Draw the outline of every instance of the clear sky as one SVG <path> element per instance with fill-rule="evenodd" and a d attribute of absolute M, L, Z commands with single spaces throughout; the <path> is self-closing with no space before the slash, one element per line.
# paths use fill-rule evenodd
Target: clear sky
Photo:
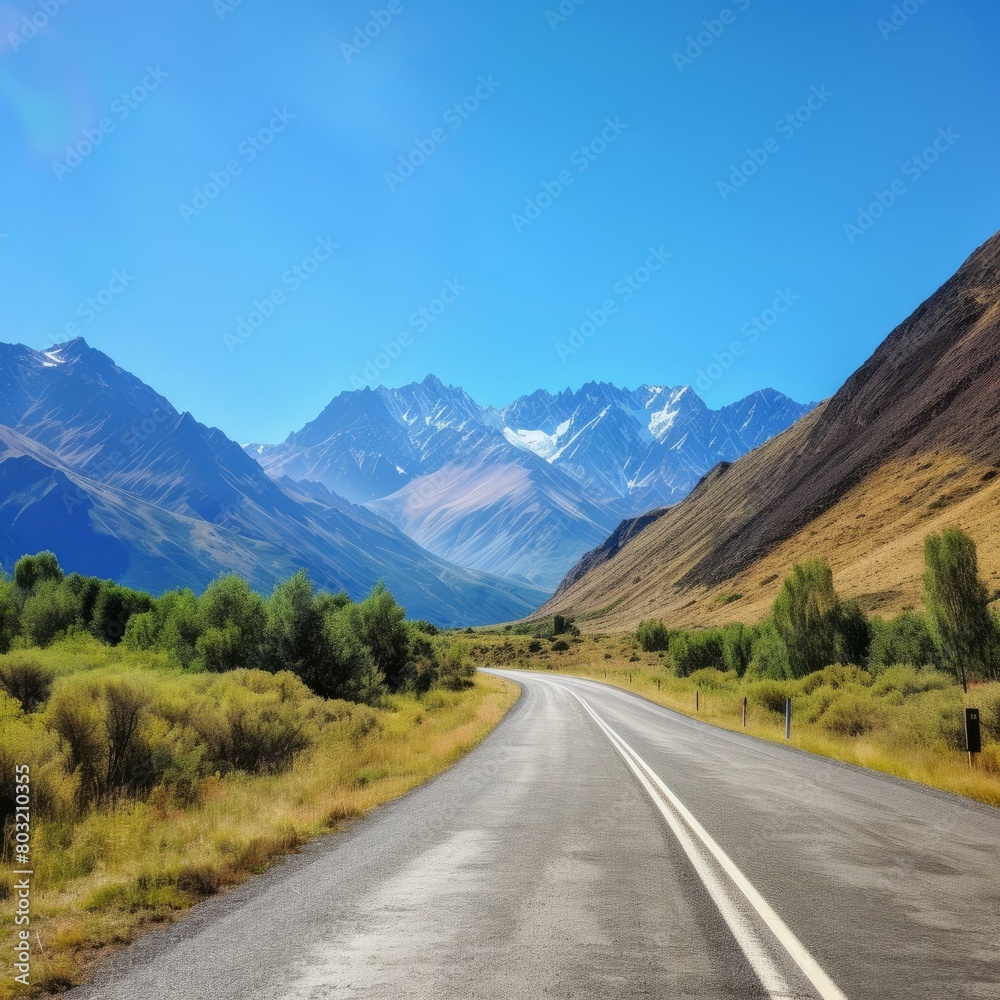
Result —
<path fill-rule="evenodd" d="M 241 441 L 278 440 L 316 415 L 332 396 L 363 381 L 397 385 L 434 373 L 485 403 L 500 404 L 541 386 L 554 390 L 596 379 L 624 385 L 694 383 L 713 406 L 769 384 L 803 401 L 828 396 L 910 311 L 1000 226 L 999 13 L 994 0 L 841 0 L 831 3 L 695 0 L 523 0 L 485 5 L 449 0 L 283 0 L 186 0 L 157 4 L 71 0 L 10 0 L 0 4 L 0 318 L 0 339 L 43 347 L 78 333 L 186 409 Z"/>

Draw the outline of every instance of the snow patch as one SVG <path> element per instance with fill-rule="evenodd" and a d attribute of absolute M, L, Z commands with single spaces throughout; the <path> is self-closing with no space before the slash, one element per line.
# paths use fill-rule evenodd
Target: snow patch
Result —
<path fill-rule="evenodd" d="M 558 425 L 554 433 L 549 434 L 541 430 L 517 430 L 507 427 L 503 427 L 503 433 L 507 441 L 516 447 L 533 453 L 550 463 L 556 459 L 560 451 L 559 439 L 565 435 L 571 427 L 572 419 L 567 419 Z"/>

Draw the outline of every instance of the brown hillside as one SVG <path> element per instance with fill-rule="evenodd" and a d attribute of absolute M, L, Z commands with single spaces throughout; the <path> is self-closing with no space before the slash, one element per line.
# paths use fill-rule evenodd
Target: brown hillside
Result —
<path fill-rule="evenodd" d="M 645 617 L 664 616 L 677 625 L 707 624 L 737 618 L 750 620 L 766 613 L 781 578 L 796 560 L 814 554 L 830 558 L 842 596 L 860 599 L 871 609 L 887 612 L 919 600 L 923 536 L 945 525 L 960 524 L 976 537 L 985 569 L 992 575 L 1000 571 L 1000 478 L 1000 414 L 997 407 L 1000 365 L 1000 233 L 972 254 L 955 276 L 902 323 L 833 397 L 780 436 L 730 466 L 717 469 L 685 501 L 663 513 L 614 551 L 589 553 L 543 610 L 575 613 L 595 628 L 630 629 Z"/>

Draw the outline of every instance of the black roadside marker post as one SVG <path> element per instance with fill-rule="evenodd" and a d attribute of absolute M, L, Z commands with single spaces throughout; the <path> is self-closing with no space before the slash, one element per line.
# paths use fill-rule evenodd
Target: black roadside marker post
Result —
<path fill-rule="evenodd" d="M 747 708 L 748 702 L 746 695 L 743 700 L 742 707 L 742 725 L 744 729 L 746 726 Z"/>
<path fill-rule="evenodd" d="M 979 710 L 974 708 L 965 708 L 965 722 L 967 749 L 971 769 L 973 766 L 973 754 L 981 752 L 981 740 L 980 717 Z"/>
<path fill-rule="evenodd" d="M 785 708 L 785 739 L 790 740 L 791 718 L 791 699 L 786 697 Z"/>
<path fill-rule="evenodd" d="M 700 711 L 700 689 L 696 689 L 696 712 Z"/>

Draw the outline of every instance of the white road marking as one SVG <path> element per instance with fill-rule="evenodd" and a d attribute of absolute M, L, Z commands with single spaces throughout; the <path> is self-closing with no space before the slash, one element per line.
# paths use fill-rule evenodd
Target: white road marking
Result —
<path fill-rule="evenodd" d="M 722 868 L 815 989 L 823 1000 L 848 1000 L 784 922 L 728 856 L 683 804 L 627 742 L 596 713 L 585 700 L 569 688 L 564 687 L 586 710 L 620 753 L 656 805 L 680 843 L 762 984 L 774 1000 L 793 995 L 784 979 L 774 965 L 762 943 L 729 897 L 720 881 L 712 871 L 705 854 L 706 850 Z"/>

